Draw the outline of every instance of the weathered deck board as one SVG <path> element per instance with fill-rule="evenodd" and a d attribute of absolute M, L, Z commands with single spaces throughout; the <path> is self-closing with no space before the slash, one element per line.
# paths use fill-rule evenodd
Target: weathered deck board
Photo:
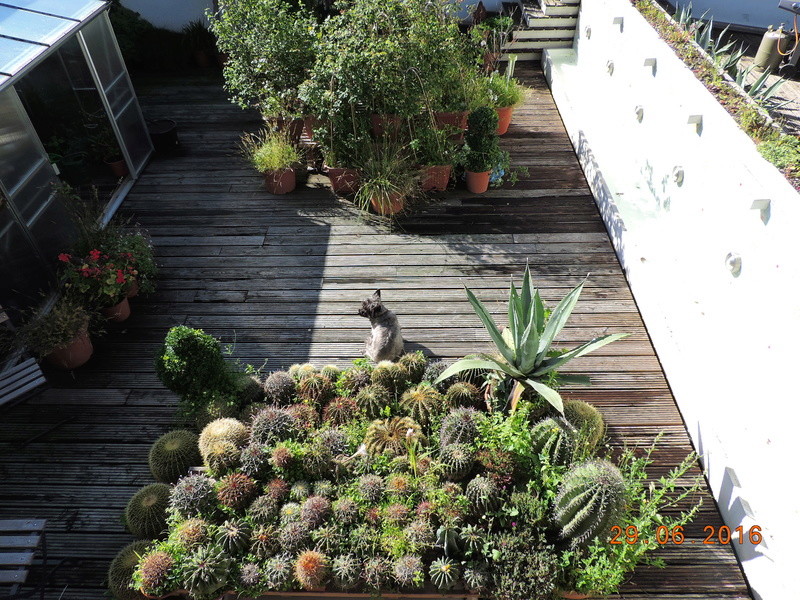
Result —
<path fill-rule="evenodd" d="M 604 333 L 626 331 L 630 337 L 574 362 L 571 371 L 592 375 L 593 387 L 569 389 L 565 394 L 595 403 L 607 418 L 613 446 L 648 443 L 660 432 L 665 432 L 652 476 L 661 475 L 690 450 L 690 441 L 541 73 L 517 67 L 533 91 L 503 140 L 515 164 L 529 167 L 531 173 L 516 186 L 476 197 L 462 190 L 450 191 L 394 227 L 361 218 L 348 202 L 333 198 L 314 176 L 308 188 L 285 197 L 270 197 L 237 152 L 239 132 L 259 128 L 259 118 L 227 103 L 217 82 L 204 79 L 159 82 L 140 95 L 147 116 L 178 119 L 183 154 L 152 161 L 122 209 L 151 231 L 163 270 L 159 290 L 153 297 L 135 299 L 133 317 L 99 342 L 92 362 L 73 374 L 50 373 L 54 387 L 3 413 L 0 422 L 0 517 L 48 518 L 50 558 L 66 560 L 48 586 L 48 598 L 91 600 L 103 598 L 105 571 L 115 552 L 130 540 L 118 520 L 128 498 L 150 479 L 145 462 L 149 443 L 174 424 L 175 396 L 161 387 L 152 370 L 152 357 L 169 326 L 182 323 L 200 327 L 234 345 L 238 359 L 275 369 L 299 361 L 345 364 L 360 354 L 369 324 L 355 314 L 362 298 L 377 288 L 399 316 L 409 347 L 447 358 L 489 348 L 489 341 L 464 296 L 463 285 L 471 287 L 500 318 L 511 275 L 519 277 L 527 261 L 546 301 L 552 303 L 591 272 L 574 317 L 559 339 L 570 345 Z M 731 547 L 688 544 L 663 548 L 666 569 L 640 568 L 622 590 L 626 600 L 743 600 L 751 598 Z M 702 540 L 703 526 L 721 524 L 713 500 L 704 492 L 705 505 L 687 532 L 689 540 Z"/>

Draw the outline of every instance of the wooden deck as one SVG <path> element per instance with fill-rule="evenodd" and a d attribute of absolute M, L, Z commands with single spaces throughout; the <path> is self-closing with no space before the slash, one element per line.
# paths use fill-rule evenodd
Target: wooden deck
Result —
<path fill-rule="evenodd" d="M 299 361 L 344 364 L 360 355 L 369 324 L 355 314 L 363 297 L 380 287 L 386 304 L 398 314 L 409 348 L 450 359 L 489 348 L 489 340 L 467 302 L 462 286 L 466 284 L 500 314 L 511 274 L 520 277 L 527 260 L 546 300 L 552 303 L 588 274 L 592 273 L 572 320 L 561 337 L 565 343 L 583 341 L 606 332 L 629 331 L 630 337 L 570 364 L 574 372 L 590 374 L 595 385 L 566 392 L 595 403 L 605 414 L 614 445 L 647 443 L 664 430 L 662 450 L 655 455 L 661 472 L 691 450 L 688 436 L 541 72 L 518 69 L 533 91 L 503 141 L 515 164 L 527 166 L 531 173 L 520 184 L 478 197 L 456 190 L 393 229 L 361 219 L 352 206 L 317 186 L 283 197 L 267 196 L 258 177 L 237 154 L 239 132 L 258 128 L 258 118 L 229 104 L 217 83 L 206 78 L 162 81 L 140 92 L 146 116 L 178 119 L 184 155 L 153 161 L 123 207 L 152 233 L 162 267 L 159 291 L 151 298 L 134 300 L 134 316 L 98 343 L 94 359 L 73 375 L 53 375 L 53 388 L 0 415 L 0 518 L 47 518 L 49 523 L 48 543 L 51 560 L 65 559 L 48 585 L 49 599 L 103 599 L 105 571 L 112 556 L 130 540 L 119 519 L 133 491 L 150 481 L 145 459 L 150 442 L 171 427 L 177 399 L 161 387 L 153 372 L 152 358 L 169 325 L 184 324 L 200 327 L 233 345 L 236 358 L 273 369 Z M 701 545 L 703 526 L 721 524 L 713 500 L 705 493 L 703 509 L 687 533 L 694 542 L 662 549 L 667 568 L 640 568 L 622 591 L 629 600 L 743 600 L 751 597 L 731 547 Z"/>

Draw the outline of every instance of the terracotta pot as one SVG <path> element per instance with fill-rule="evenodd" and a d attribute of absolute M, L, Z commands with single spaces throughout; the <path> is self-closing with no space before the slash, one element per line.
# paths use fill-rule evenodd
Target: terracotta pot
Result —
<path fill-rule="evenodd" d="M 127 176 L 129 172 L 127 165 L 124 159 L 118 159 L 116 157 L 112 158 L 108 158 L 104 159 L 105 164 L 107 165 L 114 175 L 120 178 Z"/>
<path fill-rule="evenodd" d="M 296 181 L 295 170 L 292 168 L 268 171 L 263 173 L 264 179 L 264 185 L 268 192 L 275 194 L 285 194 L 294 190 L 296 186 Z"/>
<path fill-rule="evenodd" d="M 381 138 L 386 136 L 395 137 L 397 136 L 401 125 L 401 119 L 399 115 L 389 114 L 371 114 L 370 118 L 372 135 L 376 138 Z"/>
<path fill-rule="evenodd" d="M 467 189 L 472 193 L 480 194 L 485 192 L 488 190 L 491 171 L 487 171 L 478 173 L 466 171 L 466 181 Z"/>
<path fill-rule="evenodd" d="M 91 357 L 93 353 L 93 346 L 87 331 L 83 330 L 73 340 L 63 347 L 54 350 L 46 356 L 46 360 L 55 367 L 66 370 L 71 370 L 79 367 L 86 363 Z"/>
<path fill-rule="evenodd" d="M 128 299 L 135 297 L 139 294 L 140 288 L 138 278 L 134 278 L 132 282 L 129 284 L 126 296 Z"/>
<path fill-rule="evenodd" d="M 496 131 L 497 135 L 503 135 L 507 132 L 511 122 L 514 109 L 513 105 L 508 107 L 498 108 L 496 110 L 498 117 L 498 126 Z"/>
<path fill-rule="evenodd" d="M 358 189 L 360 181 L 360 175 L 358 169 L 346 168 L 328 168 L 328 174 L 331 184 L 332 192 L 342 194 L 354 194 Z"/>
<path fill-rule="evenodd" d="M 558 590 L 558 597 L 570 600 L 583 600 L 588 599 L 593 597 L 592 594 L 587 594 L 575 591 L 563 590 Z"/>
<path fill-rule="evenodd" d="M 122 301 L 115 305 L 108 307 L 102 308 L 101 312 L 106 319 L 113 322 L 123 322 L 131 315 L 130 305 L 127 297 L 122 300 Z"/>
<path fill-rule="evenodd" d="M 377 214 L 386 216 L 395 214 L 403 210 L 404 206 L 405 196 L 399 193 L 389 194 L 388 201 L 380 201 L 373 197 L 371 200 L 371 205 L 373 209 Z"/>
<path fill-rule="evenodd" d="M 299 144 L 303 132 L 304 124 L 304 120 L 300 118 L 292 119 L 287 119 L 280 117 L 265 117 L 264 119 L 267 125 L 279 131 L 286 131 L 290 142 L 294 144 Z"/>
<path fill-rule="evenodd" d="M 434 112 L 434 119 L 437 129 L 442 129 L 448 126 L 464 131 L 467 127 L 468 111 L 460 111 L 458 112 Z"/>
<path fill-rule="evenodd" d="M 432 191 L 444 191 L 447 189 L 452 169 L 452 165 L 430 165 L 423 168 L 423 180 L 421 188 L 423 192 Z"/>

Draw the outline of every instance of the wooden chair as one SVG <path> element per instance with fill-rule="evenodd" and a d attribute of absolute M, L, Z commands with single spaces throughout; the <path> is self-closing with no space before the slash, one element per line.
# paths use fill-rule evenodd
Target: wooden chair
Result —
<path fill-rule="evenodd" d="M 30 591 L 20 592 L 20 588 L 26 581 L 37 550 L 41 546 L 43 572 L 47 573 L 47 553 L 45 531 L 47 521 L 43 519 L 35 520 L 0 520 L 0 586 L 10 585 L 10 598 L 20 598 L 30 596 L 37 592 L 36 588 Z M 38 587 L 40 598 L 44 600 L 45 584 L 47 578 L 43 576 Z"/>

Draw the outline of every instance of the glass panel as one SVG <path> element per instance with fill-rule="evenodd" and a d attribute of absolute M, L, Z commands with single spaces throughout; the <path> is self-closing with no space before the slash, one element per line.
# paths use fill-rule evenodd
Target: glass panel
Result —
<path fill-rule="evenodd" d="M 18 7 L 49 14 L 78 20 L 82 20 L 89 16 L 105 3 L 98 0 L 4 0 L 4 3 Z"/>
<path fill-rule="evenodd" d="M 41 299 L 39 292 L 46 287 L 49 282 L 50 274 L 40 263 L 38 255 L 31 246 L 23 230 L 14 219 L 10 211 L 6 208 L 2 197 L 0 197 L 0 257 L 0 283 L 0 303 L 5 309 L 16 312 L 38 303 Z"/>
<path fill-rule="evenodd" d="M 106 89 L 119 74 L 124 71 L 124 66 L 115 46 L 110 29 L 107 25 L 105 18 L 97 18 L 81 30 L 85 42 L 103 88 Z"/>
<path fill-rule="evenodd" d="M 30 225 L 30 223 L 48 202 L 53 190 L 54 176 L 50 163 L 42 162 L 40 167 L 34 173 L 30 180 L 17 191 L 13 196 L 13 202 L 18 214 L 24 223 Z"/>
<path fill-rule="evenodd" d="M 3 34 L 15 38 L 50 45 L 54 43 L 78 24 L 74 21 L 4 6 L 0 6 L 0 20 Z"/>
<path fill-rule="evenodd" d="M 17 103 L 14 98 L 15 92 L 12 87 L 0 93 L 0 181 L 7 190 L 12 190 L 21 182 L 35 164 L 41 160 L 42 156 L 40 151 L 25 125 L 25 121 L 20 114 Z"/>
<path fill-rule="evenodd" d="M 140 116 L 137 103 L 133 101 L 119 118 L 117 122 L 123 139 L 130 155 L 133 166 L 134 173 L 138 173 L 144 165 L 151 151 L 151 144 L 148 132 Z"/>
<path fill-rule="evenodd" d="M 53 196 L 53 199 L 29 229 L 44 259 L 54 267 L 57 263 L 57 257 L 59 253 L 68 250 L 74 238 L 74 230 L 69 215 L 59 198 Z"/>
<path fill-rule="evenodd" d="M 115 82 L 107 89 L 106 94 L 114 118 L 118 118 L 121 112 L 126 108 L 127 104 L 133 100 L 134 96 L 125 73 L 123 71 Z"/>
<path fill-rule="evenodd" d="M 0 37 L 0 72 L 10 75 L 14 75 L 26 65 L 48 49 L 46 46 Z"/>

